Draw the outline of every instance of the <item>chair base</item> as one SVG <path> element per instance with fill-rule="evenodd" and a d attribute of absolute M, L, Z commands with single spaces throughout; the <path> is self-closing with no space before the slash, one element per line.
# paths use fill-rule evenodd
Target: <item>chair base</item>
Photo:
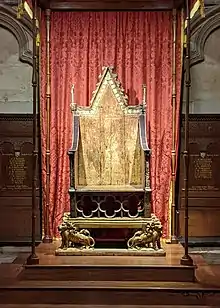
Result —
<path fill-rule="evenodd" d="M 166 255 L 161 246 L 162 226 L 158 218 L 153 214 L 148 218 L 144 218 L 140 217 L 136 218 L 127 218 L 123 217 L 111 218 L 81 218 L 83 217 L 75 218 L 71 217 L 70 213 L 64 213 L 63 221 L 59 228 L 62 241 L 61 247 L 56 251 L 56 255 L 123 255 Z M 134 229 L 134 235 L 127 240 L 127 249 L 102 249 L 95 249 L 95 241 L 88 230 L 86 228 L 90 229 L 111 228 L 121 228 Z"/>

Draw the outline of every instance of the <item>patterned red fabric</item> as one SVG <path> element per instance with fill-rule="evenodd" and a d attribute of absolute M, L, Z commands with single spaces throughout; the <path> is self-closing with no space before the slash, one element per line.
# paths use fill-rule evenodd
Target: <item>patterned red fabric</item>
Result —
<path fill-rule="evenodd" d="M 70 103 L 71 97 L 70 93 L 71 85 L 75 84 L 75 102 L 80 105 L 88 105 L 91 98 L 92 92 L 95 88 L 102 66 L 113 65 L 116 69 L 119 78 L 129 97 L 129 104 L 140 104 L 142 97 L 142 84 L 147 83 L 147 122 L 150 146 L 152 150 L 151 165 L 152 211 L 161 219 L 164 226 L 164 234 L 167 235 L 168 225 L 168 203 L 170 188 L 171 168 L 172 130 L 172 99 L 171 95 L 172 85 L 172 12 L 53 12 L 51 18 L 51 112 L 50 149 L 51 153 L 50 160 L 51 167 L 50 198 L 50 234 L 54 236 L 58 235 L 57 227 L 62 218 L 63 212 L 69 211 L 69 164 L 67 152 L 71 144 L 71 120 Z M 44 195 L 45 197 L 45 153 L 46 131 L 45 66 L 45 31 L 42 27 L 41 36 L 42 47 L 41 68 L 41 99 L 42 121 L 43 176 Z"/>

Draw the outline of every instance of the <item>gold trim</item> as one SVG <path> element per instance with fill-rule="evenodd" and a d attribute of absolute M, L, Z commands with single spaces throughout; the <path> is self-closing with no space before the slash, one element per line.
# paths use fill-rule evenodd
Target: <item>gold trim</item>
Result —
<path fill-rule="evenodd" d="M 33 19 L 33 12 L 29 5 L 25 0 L 24 3 L 24 8 L 30 18 Z"/>
<path fill-rule="evenodd" d="M 44 236 L 43 241 L 46 242 L 51 242 L 52 240 L 49 233 L 49 205 L 50 183 L 50 116 L 51 94 L 51 83 L 50 62 L 50 18 L 51 12 L 48 8 L 45 12 L 46 22 L 46 196 L 45 205 L 43 213 L 45 218 L 44 231 Z"/>
<path fill-rule="evenodd" d="M 50 117 L 51 97 L 51 83 L 50 62 L 50 16 L 51 12 L 49 9 L 45 11 L 46 17 L 46 100 L 47 110 L 46 114 L 47 118 L 47 122 L 46 147 L 46 207 L 49 212 L 49 204 L 50 184 Z M 49 220 L 49 216 L 48 215 L 47 220 Z"/>
<path fill-rule="evenodd" d="M 173 21 L 172 25 L 173 29 L 173 41 L 172 62 L 172 143 L 171 164 L 171 173 L 172 171 L 171 179 L 170 188 L 168 216 L 169 225 L 167 226 L 169 227 L 168 232 L 168 238 L 172 240 L 175 236 L 175 202 L 175 192 L 176 180 L 175 176 L 176 160 L 176 48 L 177 26 L 177 13 L 176 9 L 173 9 Z"/>
<path fill-rule="evenodd" d="M 175 237 L 175 227 L 176 223 L 175 218 L 175 195 L 176 179 L 175 175 L 176 163 L 176 93 L 176 47 L 177 27 L 177 12 L 175 8 L 173 11 L 173 55 L 172 76 L 172 181 L 171 185 L 172 203 L 171 213 L 172 217 L 171 228 L 172 229 L 171 234 L 172 237 Z"/>
<path fill-rule="evenodd" d="M 21 0 L 17 7 L 17 19 L 21 19 L 24 14 L 24 4 L 23 0 Z"/>

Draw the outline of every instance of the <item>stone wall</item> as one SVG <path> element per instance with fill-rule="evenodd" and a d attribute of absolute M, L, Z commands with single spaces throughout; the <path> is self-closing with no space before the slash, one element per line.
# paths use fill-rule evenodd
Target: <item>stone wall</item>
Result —
<path fill-rule="evenodd" d="M 20 20 L 16 19 L 16 9 L 8 6 L 0 5 L 0 113 L 10 113 L 17 114 L 32 113 L 32 86 L 31 82 L 32 76 L 32 49 L 31 26 L 30 21 L 25 17 Z"/>
<path fill-rule="evenodd" d="M 197 13 L 192 22 L 191 56 L 192 60 L 191 75 L 191 84 L 190 107 L 190 113 L 195 114 L 220 114 L 220 56 L 220 1 L 215 1 L 215 5 L 213 5 L 213 1 L 206 1 L 205 19 L 200 17 L 199 13 Z M 184 88 L 183 103 L 183 114 L 185 107 L 185 90 Z"/>
<path fill-rule="evenodd" d="M 191 94 L 192 106 L 191 112 L 197 114 L 220 113 L 220 50 L 220 27 L 210 35 L 207 39 L 204 50 L 204 54 L 205 60 L 202 62 L 195 65 L 191 68 L 191 73 L 192 87 Z"/>
<path fill-rule="evenodd" d="M 0 113 L 32 113 L 32 87 L 31 83 L 32 71 L 32 67 L 26 63 L 22 63 L 19 59 L 19 46 L 17 41 L 14 35 L 10 32 L 4 28 L 0 28 L 0 40 L 1 44 L 0 53 Z"/>
<path fill-rule="evenodd" d="M 193 28 L 192 35 L 192 51 L 197 48 L 202 48 L 203 58 L 198 61 L 192 66 L 191 73 L 192 84 L 191 91 L 191 95 L 190 112 L 195 114 L 220 113 L 220 105 L 219 101 L 220 97 L 219 85 L 220 81 L 220 18 L 219 14 L 220 10 L 220 0 L 216 1 L 206 0 L 206 19 L 201 19 L 197 14 L 192 23 Z M 1 22 L 1 15 L 0 17 L 0 40 L 1 44 L 0 51 L 0 113 L 32 113 L 32 99 L 31 76 L 32 69 L 30 63 L 30 57 L 27 63 L 21 62 L 21 57 L 22 53 L 29 52 L 30 56 L 32 45 L 30 33 L 17 19 L 13 22 L 22 29 L 25 39 L 20 36 L 16 36 L 6 24 Z M 204 36 L 206 36 L 205 30 L 209 29 L 206 24 L 210 23 L 210 27 L 213 28 L 213 23 L 215 23 L 214 29 L 205 38 L 205 42 L 202 46 L 198 46 L 203 39 L 198 40 L 198 33 Z M 13 19 L 16 16 L 10 8 L 7 13 L 13 15 Z M 184 112 L 184 101 L 183 103 L 183 114 Z M 184 95 L 182 100 L 185 101 Z M 219 18 L 219 22 L 215 22 Z"/>

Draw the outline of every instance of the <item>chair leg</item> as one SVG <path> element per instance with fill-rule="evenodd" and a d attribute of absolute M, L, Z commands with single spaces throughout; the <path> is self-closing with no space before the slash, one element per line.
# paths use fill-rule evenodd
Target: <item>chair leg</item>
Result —
<path fill-rule="evenodd" d="M 144 218 L 149 218 L 151 217 L 151 213 L 150 200 L 150 196 L 149 191 L 147 194 L 145 191 L 144 196 Z"/>
<path fill-rule="evenodd" d="M 71 217 L 75 218 L 77 217 L 76 202 L 76 195 L 74 192 L 73 196 L 72 194 L 70 198 L 71 212 Z"/>

